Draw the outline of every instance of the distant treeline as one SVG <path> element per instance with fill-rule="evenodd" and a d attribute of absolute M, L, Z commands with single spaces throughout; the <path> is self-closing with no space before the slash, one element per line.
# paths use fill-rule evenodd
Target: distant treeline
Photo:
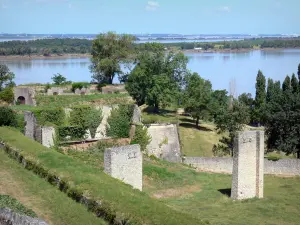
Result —
<path fill-rule="evenodd" d="M 31 54 L 37 55 L 41 55 L 48 56 L 52 54 L 58 54 L 56 55 L 71 53 L 82 53 L 82 54 L 91 52 L 92 41 L 85 39 L 73 39 L 67 38 L 69 39 L 42 39 L 26 41 L 14 41 L 0 42 L 0 55 L 33 55 Z"/>
<path fill-rule="evenodd" d="M 293 48 L 300 47 L 300 38 L 282 39 L 276 39 L 278 40 L 271 39 L 267 39 L 263 38 L 265 39 L 251 39 L 235 41 L 231 41 L 211 42 L 189 42 L 173 43 L 169 43 L 163 44 L 167 47 L 177 47 L 183 49 L 181 50 L 185 50 L 197 48 L 202 48 L 203 50 L 216 49 L 244 49 L 265 48 Z"/>
<path fill-rule="evenodd" d="M 0 55 L 4 56 L 13 55 L 40 55 L 49 56 L 52 54 L 61 55 L 71 53 L 78 53 L 83 54 L 91 52 L 92 42 L 91 40 L 83 39 L 75 39 L 68 38 L 64 39 L 43 39 L 27 41 L 14 41 L 0 42 Z M 231 50 L 239 49 L 272 48 L 293 48 L 300 47 L 300 38 L 278 39 L 258 38 L 260 39 L 251 39 L 236 41 L 207 42 L 189 42 L 167 43 L 162 44 L 168 48 L 174 47 L 180 49 L 185 50 L 197 48 L 200 48 L 204 50 L 212 50 L 233 49 Z M 144 45 L 142 44 L 136 44 L 139 45 Z"/>

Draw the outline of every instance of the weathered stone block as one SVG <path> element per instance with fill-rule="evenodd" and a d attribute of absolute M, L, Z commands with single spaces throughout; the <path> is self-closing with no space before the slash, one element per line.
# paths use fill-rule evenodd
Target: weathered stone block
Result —
<path fill-rule="evenodd" d="M 263 184 L 264 162 L 264 131 L 246 131 L 244 132 L 239 132 L 236 137 L 234 141 L 233 163 L 232 184 L 231 194 L 231 198 L 236 199 L 246 199 L 255 197 L 262 198 L 263 196 Z"/>
<path fill-rule="evenodd" d="M 104 172 L 132 186 L 137 189 L 142 190 L 142 179 L 143 181 L 142 172 L 142 160 L 143 160 L 139 145 L 127 145 L 129 146 L 115 147 L 106 149 L 104 155 Z"/>
<path fill-rule="evenodd" d="M 27 111 L 25 111 L 24 114 L 24 118 L 26 125 L 25 123 L 24 135 L 34 140 L 35 140 L 36 130 L 37 125 L 37 121 L 35 116 L 33 112 Z"/>
<path fill-rule="evenodd" d="M 148 155 L 153 155 L 164 160 L 172 162 L 181 162 L 181 155 L 179 139 L 177 128 L 178 127 L 174 124 L 152 124 L 148 126 L 148 134 L 150 135 L 151 139 L 151 140 L 147 147 L 147 151 Z"/>
<path fill-rule="evenodd" d="M 133 107 L 132 123 L 136 125 L 140 125 L 142 124 L 141 119 L 141 111 L 139 107 L 135 104 Z"/>
<path fill-rule="evenodd" d="M 42 133 L 41 143 L 42 145 L 49 148 L 50 147 L 54 146 L 55 130 L 55 128 L 53 127 L 41 127 L 41 135 Z"/>
<path fill-rule="evenodd" d="M 0 224 L 6 225 L 44 225 L 48 225 L 46 222 L 40 219 L 36 218 L 28 217 L 30 216 L 21 215 L 12 211 L 11 209 L 3 208 L 1 209 L 0 210 Z"/>

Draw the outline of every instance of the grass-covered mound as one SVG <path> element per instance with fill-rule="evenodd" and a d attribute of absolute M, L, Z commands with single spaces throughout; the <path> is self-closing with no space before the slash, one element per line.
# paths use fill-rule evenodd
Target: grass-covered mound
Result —
<path fill-rule="evenodd" d="M 26 215 L 32 217 L 37 217 L 36 213 L 30 209 L 27 208 L 18 201 L 10 196 L 8 195 L 0 195 L 0 208 L 8 208 L 12 210 L 17 213 L 24 215 Z"/>
<path fill-rule="evenodd" d="M 171 208 L 158 201 L 151 198 L 146 194 L 137 190 L 133 190 L 130 186 L 110 177 L 96 168 L 73 159 L 70 157 L 49 149 L 26 137 L 14 129 L 6 127 L 0 127 L 0 139 L 5 145 L 5 150 L 12 155 L 28 169 L 33 171 L 46 179 L 53 184 L 56 185 L 69 196 L 76 200 L 85 204 L 88 208 L 112 223 L 123 223 L 127 221 L 130 224 L 163 224 L 167 225 L 180 224 L 201 224 L 201 221 L 196 219 L 191 215 L 175 211 Z"/>
<path fill-rule="evenodd" d="M 36 96 L 37 104 L 38 106 L 55 107 L 68 107 L 80 104 L 94 104 L 98 105 L 117 104 L 121 104 L 132 103 L 132 99 L 130 98 L 128 94 L 92 94 L 90 95 L 55 95 L 51 96 L 45 95 L 38 95 Z"/>

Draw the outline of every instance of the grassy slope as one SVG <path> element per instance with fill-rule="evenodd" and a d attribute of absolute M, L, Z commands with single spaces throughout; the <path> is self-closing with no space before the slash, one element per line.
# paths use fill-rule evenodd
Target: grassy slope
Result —
<path fill-rule="evenodd" d="M 200 219 L 206 220 L 213 224 L 298 224 L 300 220 L 300 188 L 300 177 L 288 178 L 269 176 L 265 176 L 264 189 L 264 199 L 254 199 L 243 201 L 234 201 L 229 197 L 231 185 L 231 175 L 220 174 L 200 173 L 196 172 L 195 170 L 184 165 L 165 162 L 158 160 L 152 160 L 145 158 L 143 165 L 143 190 L 150 196 L 158 198 L 164 203 L 181 212 L 185 212 L 191 215 L 196 216 Z M 103 167 L 103 158 L 99 152 L 95 154 L 101 157 L 93 157 L 93 152 L 70 152 L 70 156 L 87 164 L 92 165 L 101 170 Z"/>
<path fill-rule="evenodd" d="M 148 195 L 137 190 L 133 190 L 130 186 L 116 180 L 105 174 L 97 168 L 78 162 L 70 157 L 48 149 L 33 141 L 25 137 L 21 134 L 12 129 L 4 127 L 0 127 L 0 139 L 9 145 L 14 147 L 19 150 L 25 159 L 30 159 L 36 163 L 42 165 L 45 170 L 59 175 L 59 177 L 63 177 L 67 183 L 75 185 L 77 191 L 81 191 L 93 199 L 101 200 L 102 205 L 112 209 L 135 222 L 139 224 L 182 224 L 186 223 L 191 224 L 202 224 L 199 220 L 195 220 L 192 215 L 188 216 L 182 213 L 173 211 L 172 209 L 159 202 L 148 197 Z"/>
<path fill-rule="evenodd" d="M 72 105 L 83 104 L 88 104 L 86 103 L 93 104 L 117 104 L 124 103 L 122 104 L 128 103 L 132 101 L 128 94 L 93 94 L 89 95 L 60 95 L 56 96 L 40 95 L 37 96 L 37 103 L 39 106 L 54 107 L 67 107 Z"/>
<path fill-rule="evenodd" d="M 67 225 L 71 224 L 75 225 L 90 224 L 107 224 L 102 219 L 98 218 L 92 213 L 87 211 L 85 207 L 77 203 L 69 198 L 63 193 L 47 182 L 31 172 L 26 170 L 18 163 L 14 160 L 8 157 L 9 156 L 0 149 L 0 194 L 7 194 L 19 200 L 23 204 L 36 212 L 38 217 L 45 219 L 49 224 L 62 225 Z"/>

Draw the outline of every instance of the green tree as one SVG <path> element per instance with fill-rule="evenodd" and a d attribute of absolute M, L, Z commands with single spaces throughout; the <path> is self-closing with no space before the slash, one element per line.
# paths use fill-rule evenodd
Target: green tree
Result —
<path fill-rule="evenodd" d="M 113 32 L 105 33 L 99 34 L 95 40 L 93 40 L 92 49 L 92 53 L 91 51 L 92 56 L 91 61 L 92 63 L 90 67 L 91 72 L 93 73 L 92 78 L 99 83 L 105 83 L 112 84 L 113 78 L 117 75 L 122 75 L 121 64 L 128 62 L 130 57 L 133 52 L 134 48 L 133 44 L 134 38 L 133 36 L 124 34 L 125 35 L 119 35 Z"/>
<path fill-rule="evenodd" d="M 13 80 L 15 78 L 15 74 L 11 72 L 7 66 L 2 64 L 0 64 L 0 90 L 1 92 L 4 88 L 11 87 L 15 86 L 15 84 Z"/>
<path fill-rule="evenodd" d="M 188 74 L 185 78 L 185 87 L 183 95 L 183 104 L 186 111 L 191 113 L 196 122 L 196 127 L 198 128 L 200 118 L 201 119 L 208 119 L 209 115 L 210 115 L 209 110 L 209 104 L 211 100 L 212 91 L 212 87 L 211 82 L 200 77 L 198 73 L 194 73 L 192 74 Z"/>
<path fill-rule="evenodd" d="M 137 57 L 137 64 L 128 76 L 125 87 L 128 92 L 139 105 L 146 103 L 150 106 L 153 106 L 156 112 L 158 112 L 159 108 L 167 106 L 175 99 L 179 99 L 179 94 L 183 84 L 183 79 L 187 71 L 187 57 L 182 53 L 178 53 L 170 52 L 165 54 L 163 45 L 156 43 L 147 43 L 144 47 L 145 50 L 141 50 Z"/>
<path fill-rule="evenodd" d="M 51 79 L 52 79 L 55 85 L 60 85 L 66 82 L 66 78 L 62 75 L 59 73 L 55 74 L 54 75 Z"/>
<path fill-rule="evenodd" d="M 294 93 L 298 92 L 299 88 L 299 82 L 294 73 L 292 75 L 291 82 L 292 92 Z"/>
<path fill-rule="evenodd" d="M 245 124 L 248 124 L 250 120 L 250 116 L 248 108 L 249 107 L 235 99 L 234 99 L 232 103 L 232 107 L 222 108 L 221 107 L 215 119 L 215 123 L 218 131 L 219 133 L 228 132 L 228 136 L 229 137 L 225 136 L 220 139 L 221 144 L 215 145 L 213 149 L 214 154 L 217 155 L 221 155 L 228 154 L 232 155 L 233 151 L 233 144 L 234 138 L 238 131 L 240 131 L 244 128 Z"/>
<path fill-rule="evenodd" d="M 259 126 L 264 123 L 265 117 L 265 112 L 266 94 L 266 79 L 262 72 L 259 69 L 256 79 L 256 93 L 254 105 L 253 120 L 253 122 L 259 125 Z"/>
<path fill-rule="evenodd" d="M 211 96 L 211 100 L 209 104 L 209 110 L 212 117 L 214 120 L 218 115 L 218 111 L 219 113 L 220 108 L 228 108 L 229 102 L 228 92 L 225 90 L 216 90 L 212 92 Z"/>
<path fill-rule="evenodd" d="M 300 64 L 299 62 L 298 69 L 297 73 L 299 82 L 300 82 Z"/>

